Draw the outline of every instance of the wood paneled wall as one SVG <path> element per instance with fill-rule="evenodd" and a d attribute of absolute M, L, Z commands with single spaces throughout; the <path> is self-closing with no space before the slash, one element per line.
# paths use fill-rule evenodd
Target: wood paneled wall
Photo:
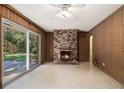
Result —
<path fill-rule="evenodd" d="M 89 33 L 87 32 L 78 32 L 78 61 L 83 61 L 88 62 L 89 60 Z"/>
<path fill-rule="evenodd" d="M 48 62 L 53 61 L 53 32 L 47 32 L 47 37 L 46 35 L 47 39 L 46 38 L 47 45 L 47 50 L 46 61 L 50 61 Z"/>
<path fill-rule="evenodd" d="M 47 51 L 46 43 L 47 45 L 46 38 L 46 32 L 42 32 L 41 35 L 41 59 L 42 63 L 41 64 L 45 63 L 46 59 L 46 53 L 47 55 L 46 49 Z"/>
<path fill-rule="evenodd" d="M 41 59 L 43 63 L 45 61 L 46 53 L 46 39 L 45 41 L 46 37 L 46 32 L 41 28 L 37 25 L 21 14 L 10 6 L 8 5 L 4 5 L 0 4 L 0 88 L 2 88 L 2 82 L 1 84 L 2 80 L 1 81 L 2 73 L 2 58 L 1 60 L 2 56 L 1 53 L 2 55 L 1 43 L 2 39 L 1 41 L 1 35 L 2 37 L 1 33 L 2 29 L 1 31 L 1 22 L 2 18 L 5 18 L 14 22 L 27 28 L 37 33 L 41 34 Z"/>
<path fill-rule="evenodd" d="M 0 15 L 0 88 L 2 88 L 2 72 L 1 74 L 2 68 L 2 49 L 1 45 L 2 47 L 2 43 L 1 40 L 2 42 L 2 38 L 1 35 L 2 37 L 1 26 L 1 21 L 2 23 L 1 18 L 1 13 Z"/>
<path fill-rule="evenodd" d="M 93 35 L 93 64 L 95 65 L 103 71 L 108 74 L 115 79 L 119 81 L 124 84 L 124 6 L 121 7 L 121 8 L 116 11 L 110 16 L 104 20 L 104 21 L 99 24 L 93 29 L 92 28 L 91 32 Z"/>

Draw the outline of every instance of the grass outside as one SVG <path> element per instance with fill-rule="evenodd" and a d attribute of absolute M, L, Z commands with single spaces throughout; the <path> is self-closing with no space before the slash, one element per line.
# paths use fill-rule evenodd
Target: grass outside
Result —
<path fill-rule="evenodd" d="M 24 54 L 16 54 L 18 55 L 12 54 L 8 54 L 4 56 L 4 61 L 26 61 L 26 55 Z"/>
<path fill-rule="evenodd" d="M 4 56 L 4 61 L 18 61 L 16 62 L 21 61 L 26 61 L 26 54 L 8 54 Z M 36 60 L 37 56 L 36 54 L 30 54 L 31 61 L 32 60 Z"/>

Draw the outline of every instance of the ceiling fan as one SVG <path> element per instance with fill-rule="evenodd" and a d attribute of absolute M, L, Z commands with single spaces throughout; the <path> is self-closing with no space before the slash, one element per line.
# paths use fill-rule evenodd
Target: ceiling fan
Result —
<path fill-rule="evenodd" d="M 52 6 L 58 8 L 60 10 L 59 14 L 56 15 L 56 17 L 67 18 L 72 16 L 73 15 L 72 11 L 73 12 L 76 10 L 80 10 L 78 9 L 82 8 L 86 6 L 86 4 L 51 4 Z"/>

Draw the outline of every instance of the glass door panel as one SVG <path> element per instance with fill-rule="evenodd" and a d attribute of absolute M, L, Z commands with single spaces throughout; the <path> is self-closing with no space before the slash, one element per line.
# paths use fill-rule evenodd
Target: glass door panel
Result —
<path fill-rule="evenodd" d="M 29 34 L 29 43 L 30 41 L 29 45 L 30 49 L 29 47 L 29 55 L 30 53 L 29 60 L 29 68 L 31 68 L 39 64 L 39 35 L 37 34 L 35 34 L 31 32 Z"/>
<path fill-rule="evenodd" d="M 3 56 L 4 60 L 3 58 L 4 71 L 4 75 L 3 79 L 4 83 L 5 84 L 12 80 L 21 74 L 26 71 L 26 34 L 20 30 L 16 28 L 13 26 L 5 24 L 3 24 L 3 54 L 4 58 Z"/>

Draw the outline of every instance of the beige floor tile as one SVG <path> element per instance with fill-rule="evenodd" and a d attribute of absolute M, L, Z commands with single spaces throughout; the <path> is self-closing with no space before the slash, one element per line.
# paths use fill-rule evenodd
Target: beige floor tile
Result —
<path fill-rule="evenodd" d="M 42 65 L 37 68 L 29 73 L 23 76 L 5 88 L 12 89 L 47 89 L 91 89 L 98 89 L 111 88 L 109 89 L 118 88 L 124 88 L 124 86 L 120 84 L 120 83 L 113 79 L 109 76 L 97 68 L 93 66 L 90 65 L 89 62 L 83 62 L 79 64 L 81 65 L 73 65 L 53 64 L 51 63 Z"/>

